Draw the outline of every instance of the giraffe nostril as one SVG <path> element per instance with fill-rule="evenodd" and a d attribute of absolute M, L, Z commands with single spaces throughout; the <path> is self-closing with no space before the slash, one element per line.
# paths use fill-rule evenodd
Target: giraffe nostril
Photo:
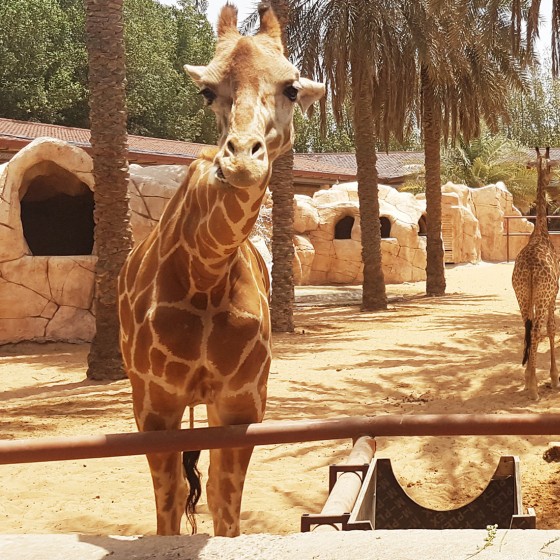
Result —
<path fill-rule="evenodd" d="M 254 155 L 263 148 L 261 142 L 256 142 L 253 147 L 251 151 L 251 154 Z"/>
<path fill-rule="evenodd" d="M 232 142 L 230 141 L 228 141 L 227 144 L 227 149 L 233 154 L 235 154 L 235 148 Z"/>

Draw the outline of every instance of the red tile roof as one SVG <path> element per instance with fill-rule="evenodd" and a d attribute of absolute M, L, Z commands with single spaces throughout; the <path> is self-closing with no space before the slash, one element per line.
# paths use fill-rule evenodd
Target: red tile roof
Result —
<path fill-rule="evenodd" d="M 90 131 L 86 129 L 0 118 L 0 152 L 15 153 L 34 139 L 40 137 L 52 137 L 60 139 L 88 150 L 90 146 Z M 317 183 L 330 183 L 354 180 L 356 175 L 356 162 L 354 153 L 321 153 L 317 154 L 294 154 L 294 173 L 296 180 Z M 146 165 L 169 163 L 188 164 L 198 156 L 205 145 L 196 143 L 130 135 L 128 137 L 130 161 Z M 393 152 L 389 154 L 382 153 L 378 154 L 378 172 L 380 180 L 389 180 L 401 177 L 407 173 L 403 166 L 409 163 L 423 163 L 423 154 L 419 152 Z"/>
<path fill-rule="evenodd" d="M 57 138 L 82 147 L 86 150 L 90 150 L 90 131 L 86 129 L 0 118 L 0 161 L 3 152 L 10 156 L 36 138 L 45 136 Z M 356 162 L 354 153 L 319 153 L 307 154 L 297 153 L 294 157 L 294 180 L 315 184 L 322 184 L 356 180 Z M 205 145 L 196 143 L 129 135 L 129 161 L 143 165 L 166 164 L 189 164 L 198 156 Z M 403 177 L 411 173 L 410 166 L 424 165 L 424 152 L 400 152 L 377 153 L 377 169 L 380 182 L 397 183 Z M 551 159 L 560 160 L 560 148 L 551 148 Z M 532 161 L 534 157 L 534 149 L 528 149 L 528 159 Z"/>

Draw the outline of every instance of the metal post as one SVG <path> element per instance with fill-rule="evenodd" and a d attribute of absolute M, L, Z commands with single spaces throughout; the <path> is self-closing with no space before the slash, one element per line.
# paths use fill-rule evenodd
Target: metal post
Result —
<path fill-rule="evenodd" d="M 508 263 L 510 262 L 509 249 L 509 217 L 507 216 L 505 217 L 506 233 L 506 262 Z"/>

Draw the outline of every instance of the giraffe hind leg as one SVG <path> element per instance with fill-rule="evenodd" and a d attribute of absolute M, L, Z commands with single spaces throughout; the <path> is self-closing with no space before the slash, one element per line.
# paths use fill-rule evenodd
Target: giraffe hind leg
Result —
<path fill-rule="evenodd" d="M 555 306 L 554 301 L 549 310 L 548 322 L 547 327 L 547 333 L 549 338 L 550 350 L 550 356 L 551 364 L 550 368 L 551 388 L 559 388 L 559 375 L 556 362 L 555 355 Z"/>
<path fill-rule="evenodd" d="M 536 309 L 531 332 L 531 341 L 525 373 L 525 389 L 529 392 L 529 397 L 533 400 L 539 400 L 536 372 L 537 353 L 541 331 L 544 323 L 545 310 L 541 309 Z"/>
<path fill-rule="evenodd" d="M 525 319 L 525 336 L 524 351 L 522 361 L 522 365 L 526 365 L 529 358 L 530 351 L 532 339 L 532 319 Z"/>

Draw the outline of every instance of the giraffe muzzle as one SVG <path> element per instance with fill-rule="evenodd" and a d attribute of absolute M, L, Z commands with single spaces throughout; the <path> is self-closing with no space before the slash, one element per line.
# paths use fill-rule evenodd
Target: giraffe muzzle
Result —
<path fill-rule="evenodd" d="M 216 175 L 219 180 L 225 181 L 234 187 L 245 188 L 261 184 L 268 174 L 269 170 L 268 158 L 261 160 L 257 160 L 253 158 L 241 156 L 242 157 L 218 157 L 215 162 L 218 167 Z"/>
<path fill-rule="evenodd" d="M 269 161 L 266 146 L 263 138 L 256 134 L 247 134 L 236 132 L 229 134 L 215 160 L 218 167 L 216 175 L 219 180 L 223 180 L 235 187 L 246 188 L 261 183 L 268 173 L 269 167 Z"/>

